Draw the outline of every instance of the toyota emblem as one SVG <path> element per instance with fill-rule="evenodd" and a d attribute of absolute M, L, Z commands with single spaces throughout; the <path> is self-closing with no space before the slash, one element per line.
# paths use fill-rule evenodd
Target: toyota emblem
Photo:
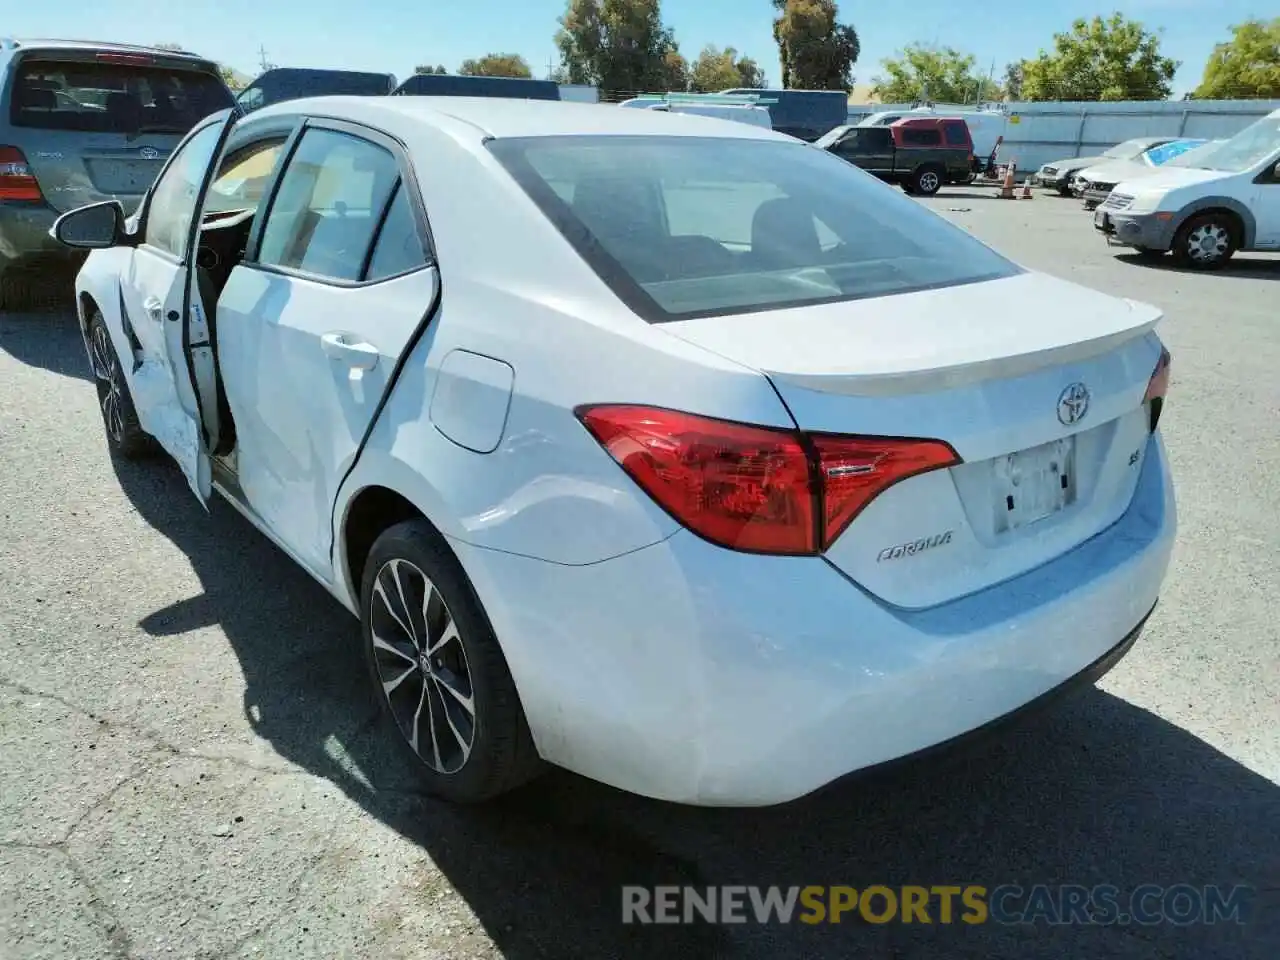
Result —
<path fill-rule="evenodd" d="M 1081 382 L 1076 382 L 1067 386 L 1060 395 L 1057 402 L 1057 417 L 1063 425 L 1071 426 L 1081 421 L 1086 416 L 1091 398 L 1087 387 Z"/>
<path fill-rule="evenodd" d="M 142 147 L 139 152 L 140 157 L 145 160 L 155 160 L 159 159 L 159 153 L 154 147 Z"/>

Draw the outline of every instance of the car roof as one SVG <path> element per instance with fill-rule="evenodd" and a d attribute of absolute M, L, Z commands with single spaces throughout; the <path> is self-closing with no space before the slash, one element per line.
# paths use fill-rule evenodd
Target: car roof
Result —
<path fill-rule="evenodd" d="M 3 42 L 2 50 L 22 50 L 26 49 L 53 50 L 57 49 L 95 52 L 147 54 L 157 56 L 186 58 L 203 61 L 208 59 L 192 51 L 182 50 L 178 51 L 151 46 L 102 41 L 52 38 L 6 38 Z"/>
<path fill-rule="evenodd" d="M 252 114 L 263 118 L 280 114 L 313 114 L 367 122 L 380 117 L 384 123 L 457 127 L 459 123 L 473 129 L 477 138 L 502 138 L 599 135 L 606 136 L 647 135 L 794 141 L 791 137 L 751 124 L 693 114 L 619 108 L 615 105 L 487 97 L 409 96 L 367 97 L 334 96 L 297 99 L 269 106 Z"/>

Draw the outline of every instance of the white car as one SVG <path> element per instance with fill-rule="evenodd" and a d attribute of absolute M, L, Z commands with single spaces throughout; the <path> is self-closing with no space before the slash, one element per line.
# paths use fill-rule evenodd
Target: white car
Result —
<path fill-rule="evenodd" d="M 1071 180 L 1072 194 L 1082 198 L 1086 209 L 1091 210 L 1104 201 L 1117 183 L 1147 177 L 1171 164 L 1180 165 L 1186 157 L 1194 157 L 1196 151 L 1204 151 L 1207 144 L 1222 141 L 1208 141 L 1201 139 L 1183 139 L 1168 142 L 1151 148 L 1133 160 L 1114 160 L 1080 170 Z"/>
<path fill-rule="evenodd" d="M 358 617 L 375 686 L 432 792 L 463 802 L 488 798 L 533 776 L 542 760 L 647 796 L 703 805 L 765 805 L 797 798 L 845 774 L 953 740 L 1106 669 L 1128 650 L 1158 597 L 1175 535 L 1174 496 L 1158 423 L 1169 373 L 1155 309 L 1024 270 L 914 201 L 837 158 L 781 134 L 723 120 L 578 104 L 401 97 L 297 100 L 203 123 L 177 150 L 133 219 L 109 202 L 63 215 L 54 230 L 64 242 L 94 249 L 77 280 L 77 302 L 111 448 L 130 456 L 158 443 L 181 464 L 199 501 L 218 491 Z M 266 157 L 272 170 L 265 189 L 241 188 Z"/>
<path fill-rule="evenodd" d="M 1237 251 L 1280 251 L 1280 108 L 1217 145 L 1206 145 L 1177 159 L 1150 176 L 1119 182 L 1095 212 L 1094 225 L 1111 242 L 1135 249 L 1144 258 L 1157 260 L 1169 251 L 1177 264 L 1206 271 L 1223 267 Z"/>

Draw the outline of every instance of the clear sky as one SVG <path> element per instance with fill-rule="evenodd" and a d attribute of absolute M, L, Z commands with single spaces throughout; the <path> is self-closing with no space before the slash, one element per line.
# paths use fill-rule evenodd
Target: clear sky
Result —
<path fill-rule="evenodd" d="M 527 58 L 537 76 L 544 76 L 556 54 L 553 37 L 566 0 L 90 0 L 76 9 L 70 4 L 7 4 L 0 26 L 8 35 L 106 39 L 139 43 L 174 42 L 250 75 L 257 74 L 261 46 L 272 63 L 289 66 L 323 66 L 384 70 L 403 78 L 419 63 L 442 63 L 452 71 L 463 59 L 491 52 L 517 52 Z M 1119 11 L 1163 30 L 1164 53 L 1184 62 L 1174 84 L 1178 94 L 1195 87 L 1214 43 L 1228 38 L 1228 26 L 1253 16 L 1269 17 L 1277 14 L 1277 0 L 1111 0 L 1104 4 L 1067 0 L 1060 5 L 1030 0 L 1012 3 L 958 3 L 953 0 L 914 0 L 910 3 L 841 2 L 841 19 L 856 26 L 864 50 L 854 73 L 858 82 L 871 82 L 882 58 L 911 41 L 949 45 L 974 54 L 985 68 L 995 62 L 997 79 L 1008 61 L 1033 56 L 1075 17 Z M 758 60 L 772 84 L 778 81 L 777 55 L 771 32 L 772 9 L 768 0 L 663 0 L 664 19 L 675 31 L 682 52 L 691 60 L 706 43 L 734 47 Z"/>

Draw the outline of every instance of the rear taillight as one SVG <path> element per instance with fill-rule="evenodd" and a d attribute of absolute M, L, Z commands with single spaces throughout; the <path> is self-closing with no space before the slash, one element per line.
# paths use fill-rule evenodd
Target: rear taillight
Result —
<path fill-rule="evenodd" d="M 815 554 L 827 548 L 874 497 L 906 477 L 961 462 L 947 443 L 929 440 L 805 434 L 799 431 L 743 424 L 658 408 L 629 405 L 584 406 L 576 411 L 583 424 L 640 487 L 681 524 L 711 542 L 740 551 L 792 555 Z"/>
<path fill-rule="evenodd" d="M 9 146 L 0 146 L 0 200 L 39 201 L 43 199 L 40 189 L 23 153 L 17 148 Z"/>
<path fill-rule="evenodd" d="M 1169 385 L 1171 361 L 1171 356 L 1168 350 L 1162 347 L 1161 354 L 1149 382 L 1144 399 L 1150 412 L 1150 428 L 1153 433 L 1157 426 Z"/>

